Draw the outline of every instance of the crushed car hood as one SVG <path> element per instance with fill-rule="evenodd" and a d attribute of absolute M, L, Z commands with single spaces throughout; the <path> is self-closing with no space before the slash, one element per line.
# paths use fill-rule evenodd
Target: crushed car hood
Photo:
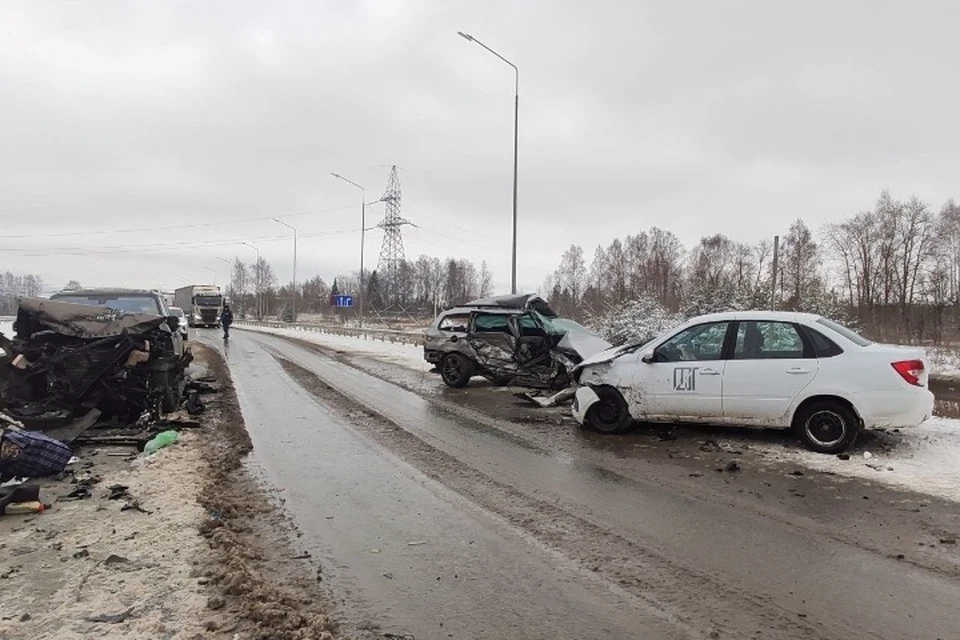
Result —
<path fill-rule="evenodd" d="M 589 332 L 575 329 L 568 329 L 557 345 L 558 349 L 575 353 L 581 358 L 585 360 L 600 352 L 610 349 L 612 345 L 602 338 Z"/>
<path fill-rule="evenodd" d="M 643 347 L 610 346 L 602 351 L 596 352 L 582 361 L 577 365 L 575 371 L 588 366 L 605 363 L 613 360 L 627 353 L 635 352 Z"/>
<path fill-rule="evenodd" d="M 39 330 L 48 329 L 65 336 L 87 339 L 96 339 L 126 334 L 132 336 L 144 334 L 166 325 L 166 319 L 161 316 L 146 314 L 134 314 L 96 306 L 76 304 L 42 299 L 24 298 L 19 301 L 19 309 L 17 321 L 17 332 L 19 336 L 25 330 L 33 332 Z"/>

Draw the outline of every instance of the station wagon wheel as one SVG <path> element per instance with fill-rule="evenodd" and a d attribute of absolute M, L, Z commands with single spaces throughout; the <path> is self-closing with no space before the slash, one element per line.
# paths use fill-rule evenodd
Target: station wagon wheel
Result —
<path fill-rule="evenodd" d="M 460 354 L 456 353 L 451 353 L 444 358 L 441 364 L 441 377 L 448 386 L 455 388 L 462 388 L 466 386 L 475 369 L 475 365 L 471 360 Z"/>
<path fill-rule="evenodd" d="M 809 449 L 820 453 L 833 454 L 842 452 L 852 445 L 860 431 L 860 421 L 855 413 L 843 403 L 835 401 L 822 401 L 810 405 L 799 412 L 795 420 L 794 427 L 799 437 Z"/>
<path fill-rule="evenodd" d="M 600 400 L 589 408 L 585 417 L 585 423 L 593 429 L 602 433 L 618 433 L 627 430 L 632 422 L 627 403 L 620 392 L 611 386 L 600 386 L 592 388 Z"/>

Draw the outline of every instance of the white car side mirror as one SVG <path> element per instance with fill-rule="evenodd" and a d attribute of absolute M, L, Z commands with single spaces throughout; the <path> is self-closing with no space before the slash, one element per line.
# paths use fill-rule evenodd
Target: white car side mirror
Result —
<path fill-rule="evenodd" d="M 646 351 L 641 354 L 641 361 L 645 363 L 649 363 L 653 362 L 654 358 L 654 353 L 651 349 L 651 351 Z"/>

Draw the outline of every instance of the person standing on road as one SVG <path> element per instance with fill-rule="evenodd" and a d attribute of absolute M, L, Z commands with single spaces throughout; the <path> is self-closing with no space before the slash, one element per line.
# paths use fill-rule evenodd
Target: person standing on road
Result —
<path fill-rule="evenodd" d="M 233 314 L 229 304 L 225 303 L 221 314 L 220 319 L 224 334 L 224 339 L 229 339 L 229 328 L 233 321 Z"/>

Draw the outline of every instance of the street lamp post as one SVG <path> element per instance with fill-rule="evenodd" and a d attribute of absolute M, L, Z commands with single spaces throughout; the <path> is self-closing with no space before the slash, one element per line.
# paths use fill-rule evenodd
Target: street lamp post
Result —
<path fill-rule="evenodd" d="M 259 248 L 245 241 L 241 241 L 240 243 L 252 248 L 257 252 L 257 260 L 254 273 L 256 274 L 255 289 L 257 304 L 257 318 L 259 321 L 262 317 L 261 305 L 260 282 L 259 272 L 260 268 L 260 252 Z"/>
<path fill-rule="evenodd" d="M 468 41 L 475 43 L 510 66 L 515 71 L 515 99 L 514 122 L 514 155 L 513 178 L 513 207 L 512 230 L 511 294 L 517 294 L 517 205 L 518 183 L 518 120 L 519 98 L 519 70 L 516 65 L 483 43 L 467 33 L 457 31 L 459 35 Z"/>
<path fill-rule="evenodd" d="M 358 292 L 359 304 L 359 327 L 363 328 L 364 312 L 364 300 L 365 296 L 364 285 L 364 249 L 365 227 L 365 191 L 363 186 L 337 173 L 332 173 L 331 175 L 357 188 L 361 191 L 361 230 L 360 253 L 360 291 Z"/>
<path fill-rule="evenodd" d="M 232 263 L 228 260 L 224 258 L 220 257 L 216 257 L 216 259 L 227 264 L 228 265 L 228 269 L 225 288 L 229 288 L 232 282 L 232 275 L 231 271 Z"/>
<path fill-rule="evenodd" d="M 203 267 L 209 271 L 213 274 L 213 285 L 216 286 L 216 270 L 208 266 Z"/>
<path fill-rule="evenodd" d="M 293 231 L 294 244 L 293 257 L 293 291 L 292 314 L 292 321 L 296 322 L 297 313 L 296 309 L 297 289 L 297 229 L 291 225 L 276 218 L 273 218 L 274 221 L 282 225 L 287 227 Z"/>

